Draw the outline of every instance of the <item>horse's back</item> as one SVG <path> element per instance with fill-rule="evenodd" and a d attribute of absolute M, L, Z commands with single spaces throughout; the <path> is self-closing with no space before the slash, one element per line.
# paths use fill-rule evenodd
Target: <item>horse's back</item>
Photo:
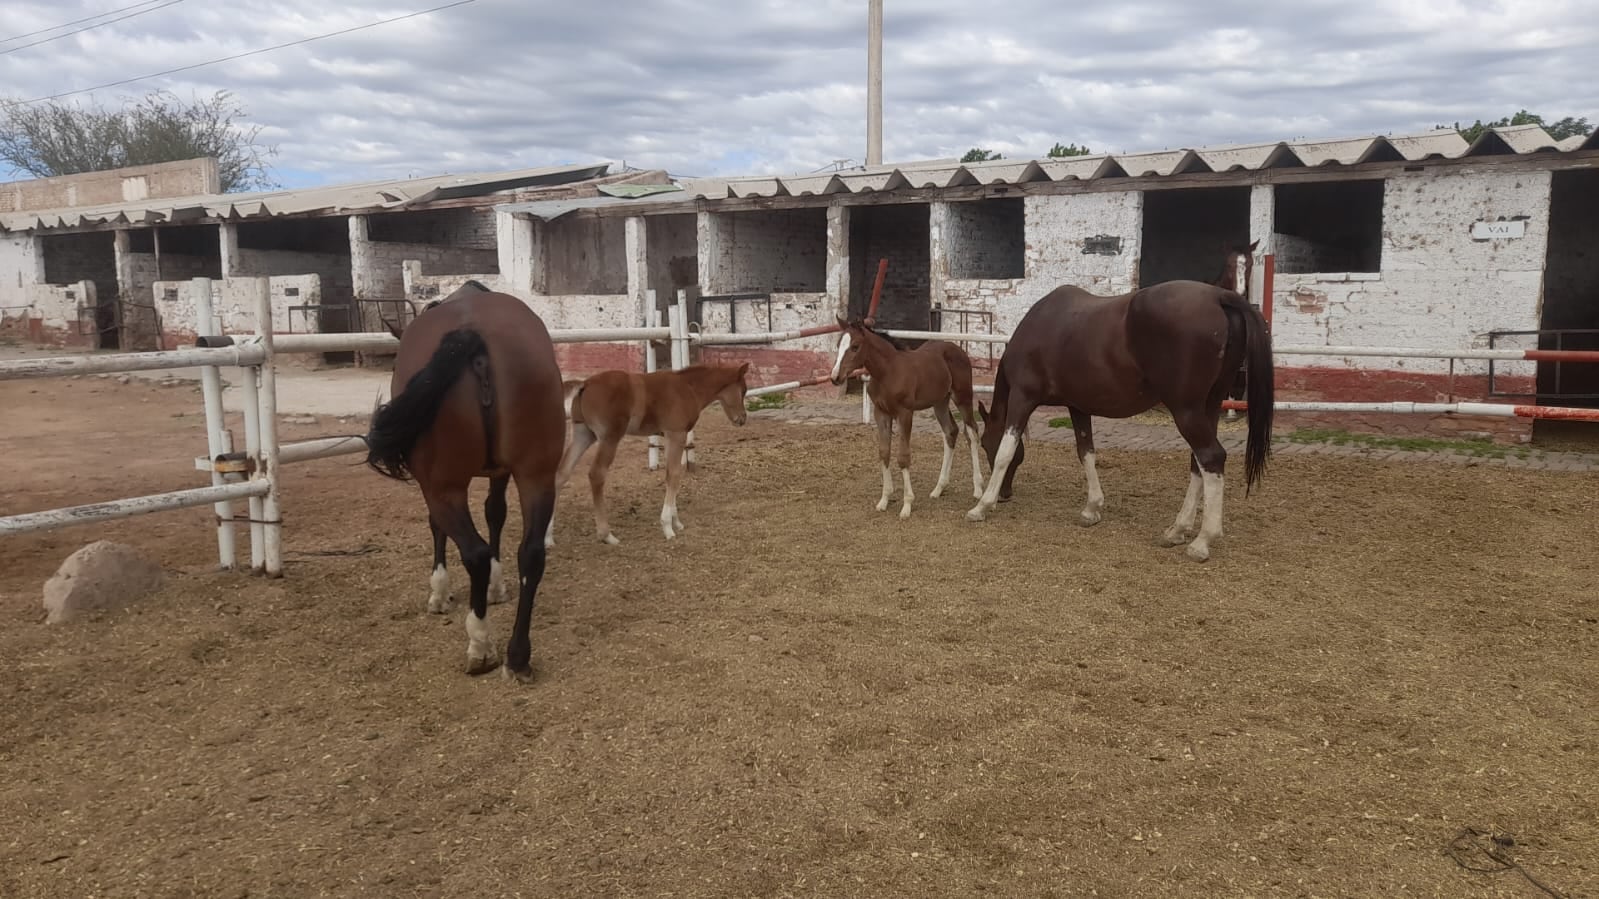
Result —
<path fill-rule="evenodd" d="M 469 292 L 424 311 L 407 326 L 395 364 L 392 390 L 399 391 L 428 361 L 444 335 L 459 328 L 474 331 L 482 338 L 491 388 L 485 392 L 476 375 L 468 371 L 451 388 L 446 405 L 440 409 L 424 455 L 478 460 L 484 469 L 546 467 L 553 473 L 564 447 L 566 418 L 561 374 L 548 330 L 537 314 L 517 297 L 495 292 Z M 495 444 L 491 453 L 486 444 L 490 432 L 483 414 L 485 398 L 492 413 Z"/>

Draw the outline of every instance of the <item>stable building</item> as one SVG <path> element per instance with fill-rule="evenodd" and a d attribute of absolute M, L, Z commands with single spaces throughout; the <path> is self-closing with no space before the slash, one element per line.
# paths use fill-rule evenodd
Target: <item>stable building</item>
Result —
<path fill-rule="evenodd" d="M 179 345 L 192 337 L 194 277 L 207 277 L 228 328 L 246 330 L 251 291 L 271 290 L 279 331 L 375 330 L 397 324 L 471 277 L 525 299 L 553 328 L 640 326 L 682 290 L 692 297 L 691 319 L 701 332 L 764 332 L 816 326 L 865 308 L 879 259 L 889 263 L 878 320 L 886 328 L 1007 334 L 1034 301 L 1063 283 L 1110 295 L 1171 279 L 1215 280 L 1228 248 L 1258 242 L 1250 299 L 1270 311 L 1277 346 L 1599 348 L 1599 135 L 1556 141 L 1536 125 L 1489 129 L 1469 145 L 1456 131 L 971 164 L 931 161 L 795 176 L 673 180 L 661 172 L 609 173 L 609 166 L 573 166 L 248 195 L 150 196 L 92 206 L 0 211 L 0 328 L 52 339 L 134 348 Z M 1599 406 L 1599 365 L 1285 355 L 1276 359 L 1280 399 L 1530 401 Z M 807 378 L 826 370 L 834 340 L 818 339 L 700 351 L 703 358 L 749 358 L 761 383 Z M 642 364 L 637 345 L 562 345 L 562 364 L 575 373 Z M 967 347 L 981 371 L 1000 349 L 974 342 Z M 1418 424 L 1388 415 L 1366 423 L 1383 429 Z M 1432 426 L 1488 428 L 1450 418 Z M 1262 274 L 1269 256 L 1275 268 L 1269 289 Z"/>

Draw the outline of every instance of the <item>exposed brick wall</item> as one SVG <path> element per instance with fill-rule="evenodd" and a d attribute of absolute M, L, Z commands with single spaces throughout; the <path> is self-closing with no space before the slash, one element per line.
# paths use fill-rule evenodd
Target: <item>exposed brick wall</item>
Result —
<path fill-rule="evenodd" d="M 948 276 L 952 279 L 1008 279 L 1024 277 L 1025 271 L 1025 203 L 1021 198 L 952 203 L 947 208 L 945 247 L 948 257 Z"/>
<path fill-rule="evenodd" d="M 715 235 L 711 243 L 714 249 L 708 272 L 699 273 L 707 293 L 718 294 L 744 292 L 823 292 L 826 288 L 827 244 L 827 222 L 825 208 L 713 214 L 710 219 Z"/>
<path fill-rule="evenodd" d="M 642 344 L 585 343 L 581 344 L 559 344 L 555 345 L 556 357 L 564 378 L 574 378 L 587 377 L 604 370 L 618 370 L 640 372 L 644 371 L 644 349 Z"/>
<path fill-rule="evenodd" d="M 54 177 L 0 183 L 0 212 L 56 209 L 115 204 L 153 198 L 180 197 L 219 193 L 220 189 L 216 159 L 203 158 Z"/>
<path fill-rule="evenodd" d="M 877 316 L 879 327 L 894 329 L 925 329 L 930 326 L 931 256 L 930 219 L 928 207 L 923 204 L 860 207 L 850 210 L 850 312 L 863 314 L 867 311 L 880 259 L 887 258 L 889 262 Z"/>
<path fill-rule="evenodd" d="M 746 381 L 751 388 L 826 376 L 833 362 L 830 352 L 770 347 L 702 347 L 696 361 L 710 364 L 735 365 L 748 362 L 752 365 Z M 812 394 L 827 395 L 836 394 L 838 388 L 828 384 L 796 391 L 797 395 Z M 782 347 L 792 346 L 784 343 Z"/>
<path fill-rule="evenodd" d="M 1277 401 L 1376 402 L 1508 402 L 1490 396 L 1486 376 L 1461 375 L 1451 379 L 1446 375 L 1391 369 L 1387 370 L 1283 366 L 1280 356 L 1275 379 Z M 1428 434 L 1448 437 L 1487 434 L 1503 442 L 1524 442 L 1531 434 L 1533 420 L 1475 416 L 1374 413 L 1312 413 L 1279 411 L 1273 418 L 1277 431 L 1306 427 L 1328 427 L 1364 433 L 1395 434 Z M 1497 387 L 1502 391 L 1531 389 L 1531 378 L 1497 378 Z"/>

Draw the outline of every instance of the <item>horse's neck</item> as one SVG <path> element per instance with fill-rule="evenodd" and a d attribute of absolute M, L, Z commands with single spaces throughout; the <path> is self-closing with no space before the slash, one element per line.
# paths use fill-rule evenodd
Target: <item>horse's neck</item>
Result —
<path fill-rule="evenodd" d="M 882 378 L 893 366 L 900 351 L 884 338 L 872 332 L 865 332 L 863 339 L 862 360 L 867 371 L 876 378 Z"/>
<path fill-rule="evenodd" d="M 702 408 L 714 400 L 730 379 L 726 369 L 706 366 L 692 366 L 680 372 Z"/>

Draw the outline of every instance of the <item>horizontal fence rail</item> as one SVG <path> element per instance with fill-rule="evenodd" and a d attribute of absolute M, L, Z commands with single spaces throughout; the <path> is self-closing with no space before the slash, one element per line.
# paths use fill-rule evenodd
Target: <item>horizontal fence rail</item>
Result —
<path fill-rule="evenodd" d="M 258 345 L 242 344 L 237 346 L 154 352 L 58 356 L 0 361 L 0 380 L 30 379 L 185 368 L 203 365 L 226 366 L 258 366 L 266 359 L 266 350 Z"/>
<path fill-rule="evenodd" d="M 157 512 L 174 510 L 266 495 L 270 487 L 264 479 L 227 484 L 124 499 L 0 518 L 0 536 L 49 530 L 82 524 L 120 519 Z"/>

